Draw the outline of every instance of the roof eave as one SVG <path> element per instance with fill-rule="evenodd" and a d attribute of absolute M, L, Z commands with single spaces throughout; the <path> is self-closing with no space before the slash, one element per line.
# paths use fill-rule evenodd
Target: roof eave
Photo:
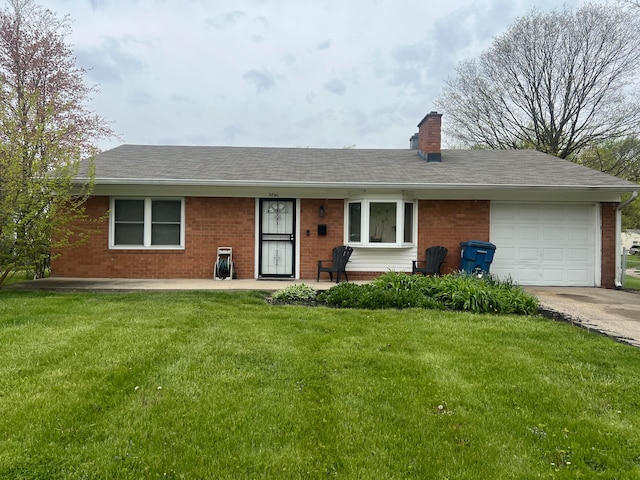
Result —
<path fill-rule="evenodd" d="M 143 186 L 230 187 L 248 188 L 255 187 L 302 188 L 346 188 L 369 189 L 431 189 L 436 190 L 440 189 L 455 190 L 493 190 L 497 189 L 510 190 L 526 189 L 531 190 L 572 190 L 591 191 L 602 190 L 614 192 L 627 192 L 638 190 L 638 185 L 608 185 L 604 184 L 592 185 L 576 185 L 572 184 L 552 185 L 526 184 L 484 184 L 462 183 L 390 183 L 378 182 L 374 183 L 346 181 L 342 182 L 308 182 L 260 180 L 212 180 L 190 179 L 160 179 L 138 178 L 94 178 L 95 185 L 138 185 Z M 85 184 L 89 179 L 77 178 L 75 184 Z"/>

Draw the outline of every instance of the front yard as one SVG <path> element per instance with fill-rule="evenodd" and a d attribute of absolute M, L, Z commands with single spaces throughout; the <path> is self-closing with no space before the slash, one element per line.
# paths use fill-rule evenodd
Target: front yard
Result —
<path fill-rule="evenodd" d="M 632 269 L 637 273 L 634 275 L 626 275 L 625 278 L 624 288 L 628 290 L 640 290 L 640 255 L 630 255 L 626 257 L 626 263 L 627 269 Z"/>
<path fill-rule="evenodd" d="M 421 478 L 638 478 L 640 474 L 640 350 L 571 326 L 535 317 L 474 314 L 424 310 L 355 310 L 267 305 L 263 293 L 50 294 L 0 292 L 0 478 L 34 479 L 245 478 Z"/>

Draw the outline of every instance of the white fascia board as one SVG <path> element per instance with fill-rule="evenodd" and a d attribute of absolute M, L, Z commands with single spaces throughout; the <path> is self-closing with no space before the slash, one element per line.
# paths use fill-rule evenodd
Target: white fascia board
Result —
<path fill-rule="evenodd" d="M 619 202 L 621 194 L 627 191 L 623 188 L 610 186 L 587 187 L 581 186 L 536 186 L 514 185 L 413 184 L 359 184 L 351 182 L 309 183 L 257 181 L 215 182 L 196 180 L 185 183 L 184 181 L 150 181 L 143 183 L 135 179 L 98 179 L 95 183 L 92 194 L 96 196 L 135 195 L 213 197 L 260 197 L 345 199 L 387 194 L 400 195 L 418 200 L 477 200 L 500 201 L 558 201 Z"/>
<path fill-rule="evenodd" d="M 590 186 L 568 184 L 560 185 L 503 184 L 417 183 L 360 183 L 347 181 L 341 182 L 312 182 L 304 183 L 291 181 L 227 180 L 175 179 L 114 178 L 95 178 L 95 185 L 129 185 L 152 186 L 182 186 L 189 187 L 193 186 L 210 187 L 231 187 L 302 188 L 306 189 L 313 188 L 329 189 L 334 188 L 356 190 L 369 189 L 402 190 L 531 190 L 564 191 L 570 190 L 581 191 L 607 191 L 619 193 L 629 192 L 637 189 L 637 186 L 624 187 L 616 185 L 588 185 Z M 79 184 L 85 183 L 88 179 L 77 179 Z"/>

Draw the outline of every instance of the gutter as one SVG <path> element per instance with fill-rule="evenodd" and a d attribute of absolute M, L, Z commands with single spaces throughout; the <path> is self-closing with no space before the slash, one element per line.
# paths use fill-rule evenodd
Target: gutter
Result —
<path fill-rule="evenodd" d="M 636 190 L 632 192 L 631 197 L 626 201 L 620 204 L 616 208 L 616 269 L 618 273 L 617 277 L 615 280 L 615 285 L 616 289 L 621 289 L 623 286 L 623 279 L 625 274 L 622 270 L 621 261 L 621 254 L 620 250 L 621 246 L 621 210 L 633 202 L 638 198 L 638 191 Z"/>
<path fill-rule="evenodd" d="M 620 211 L 631 203 L 637 199 L 638 195 L 638 191 L 636 190 L 637 191 L 633 191 L 631 197 L 626 201 L 619 205 L 616 209 L 616 210 Z"/>
<path fill-rule="evenodd" d="M 257 187 L 280 188 L 343 188 L 347 187 L 351 189 L 399 189 L 406 190 L 410 189 L 481 190 L 490 190 L 494 189 L 509 190 L 526 189 L 548 191 L 560 190 L 565 191 L 570 190 L 609 191 L 618 192 L 632 190 L 622 188 L 618 185 L 587 185 L 565 184 L 552 185 L 530 184 L 449 183 L 418 183 L 396 182 L 355 182 L 347 180 L 326 182 L 317 181 L 255 180 L 222 179 L 218 180 L 184 179 L 123 178 L 96 178 L 93 179 L 94 185 L 139 185 L 189 187 L 195 186 L 202 187 Z M 90 180 L 78 177 L 73 182 L 80 185 Z"/>

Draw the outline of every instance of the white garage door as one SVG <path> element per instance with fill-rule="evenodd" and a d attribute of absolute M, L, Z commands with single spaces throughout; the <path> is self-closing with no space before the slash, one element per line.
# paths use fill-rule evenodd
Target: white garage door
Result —
<path fill-rule="evenodd" d="M 496 246 L 495 256 L 489 271 L 503 278 L 509 276 L 520 285 L 560 286 L 596 286 L 596 248 L 599 243 L 596 239 L 596 209 L 594 205 L 572 204 L 512 204 L 491 202 L 490 239 Z"/>

